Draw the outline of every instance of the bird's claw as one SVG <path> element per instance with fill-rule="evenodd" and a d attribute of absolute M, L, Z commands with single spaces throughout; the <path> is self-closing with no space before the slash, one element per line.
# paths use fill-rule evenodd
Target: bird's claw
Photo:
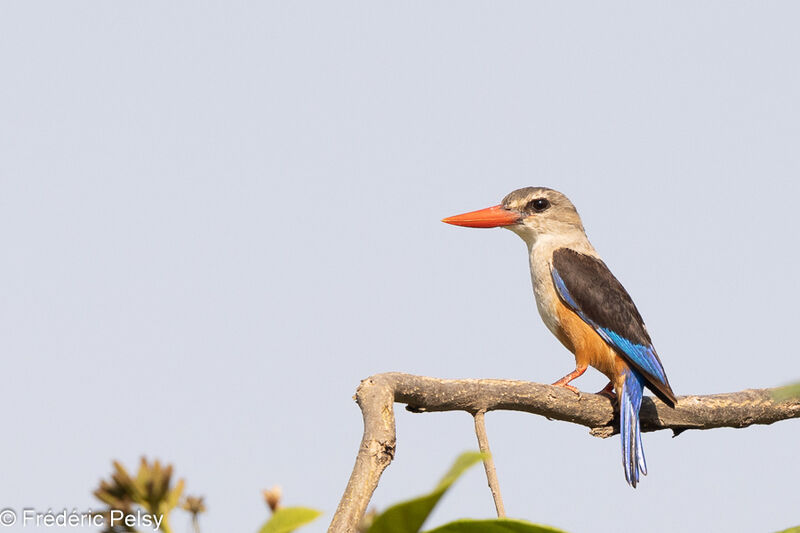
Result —
<path fill-rule="evenodd" d="M 574 386 L 573 386 L 566 383 L 556 382 L 552 384 L 554 386 L 561 387 L 571 391 L 579 396 L 581 395 L 581 393 L 579 389 Z"/>
<path fill-rule="evenodd" d="M 617 398 L 615 393 L 602 390 L 602 391 L 597 392 L 596 394 L 607 398 L 612 401 L 616 401 L 616 397 Z"/>
<path fill-rule="evenodd" d="M 609 384 L 605 386 L 602 390 L 598 391 L 596 394 L 606 397 L 614 402 L 616 399 L 616 394 L 614 391 L 613 383 L 609 381 Z"/>

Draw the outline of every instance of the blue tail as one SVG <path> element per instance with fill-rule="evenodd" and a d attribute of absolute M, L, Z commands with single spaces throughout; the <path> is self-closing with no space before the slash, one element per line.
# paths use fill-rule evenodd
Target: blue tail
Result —
<path fill-rule="evenodd" d="M 647 472 L 645 458 L 642 446 L 639 422 L 639 413 L 643 395 L 644 379 L 638 371 L 631 369 L 625 373 L 621 394 L 618 395 L 620 411 L 620 429 L 622 448 L 622 460 L 627 482 L 635 488 L 639 480 L 640 474 L 645 476 Z"/>

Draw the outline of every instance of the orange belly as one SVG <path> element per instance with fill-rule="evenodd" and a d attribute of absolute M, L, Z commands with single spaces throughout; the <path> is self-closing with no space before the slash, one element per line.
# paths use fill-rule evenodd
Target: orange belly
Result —
<path fill-rule="evenodd" d="M 556 316 L 558 317 L 561 335 L 557 335 L 559 339 L 575 356 L 577 366 L 592 366 L 607 376 L 615 385 L 619 380 L 623 371 L 629 368 L 627 363 L 602 339 L 596 331 L 559 300 L 556 301 Z"/>

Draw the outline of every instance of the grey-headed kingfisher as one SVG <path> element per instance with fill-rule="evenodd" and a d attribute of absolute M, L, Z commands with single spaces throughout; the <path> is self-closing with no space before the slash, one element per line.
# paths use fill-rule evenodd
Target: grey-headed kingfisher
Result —
<path fill-rule="evenodd" d="M 566 196 L 555 190 L 539 187 L 529 187 L 510 192 L 499 205 L 443 219 L 448 224 L 478 228 L 504 227 L 519 235 L 527 244 L 534 292 L 538 311 L 546 326 L 575 357 L 576 369 L 552 384 L 579 392 L 570 382 L 584 373 L 590 365 L 607 376 L 610 382 L 601 393 L 612 396 L 612 386 L 619 405 L 623 464 L 626 481 L 635 488 L 641 476 L 647 473 L 641 438 L 639 416 L 644 387 L 648 387 L 667 405 L 675 407 L 676 399 L 641 316 L 628 293 L 603 262 L 588 239 L 576 209 Z"/>

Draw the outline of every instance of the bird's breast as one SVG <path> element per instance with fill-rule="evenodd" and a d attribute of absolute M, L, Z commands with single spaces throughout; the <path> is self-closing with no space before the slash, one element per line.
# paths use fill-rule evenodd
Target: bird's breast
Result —
<path fill-rule="evenodd" d="M 599 370 L 613 380 L 619 374 L 624 362 L 593 328 L 586 323 L 562 302 L 556 291 L 551 272 L 550 253 L 544 257 L 531 253 L 531 272 L 534 292 L 539 313 L 546 326 L 566 348 L 576 356 L 576 364 L 589 365 Z"/>
<path fill-rule="evenodd" d="M 531 258 L 531 273 L 533 289 L 538 312 L 547 328 L 571 351 L 574 351 L 568 339 L 564 334 L 558 312 L 559 298 L 557 294 L 551 277 L 549 261 L 543 260 L 538 260 L 532 253 Z"/>

